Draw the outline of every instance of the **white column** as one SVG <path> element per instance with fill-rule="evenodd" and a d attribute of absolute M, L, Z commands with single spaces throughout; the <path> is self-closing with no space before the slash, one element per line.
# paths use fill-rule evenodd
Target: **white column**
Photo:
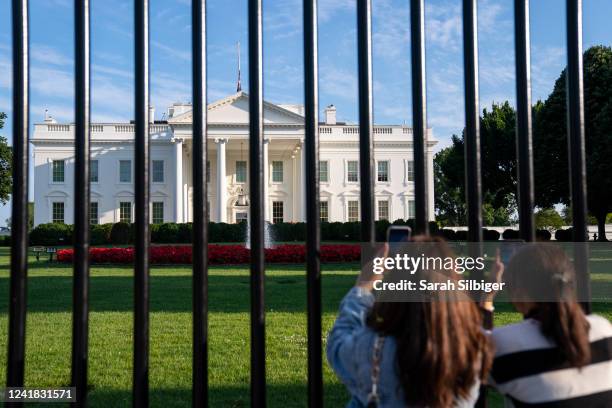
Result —
<path fill-rule="evenodd" d="M 300 211 L 300 221 L 306 222 L 306 173 L 305 156 L 304 145 L 302 141 L 301 147 L 299 151 L 300 163 L 300 181 L 299 185 L 300 191 L 300 207 L 299 205 Z"/>
<path fill-rule="evenodd" d="M 434 194 L 435 196 L 434 187 L 434 175 L 433 156 L 433 152 L 429 146 L 427 148 L 427 172 L 428 194 L 428 198 L 427 200 L 429 221 L 435 221 L 435 203 Z"/>
<path fill-rule="evenodd" d="M 299 207 L 298 203 L 300 198 L 298 194 L 299 192 L 299 174 L 298 176 L 299 162 L 298 152 L 296 148 L 292 153 L 291 157 L 292 169 L 292 181 L 291 185 L 292 193 L 292 207 L 291 205 L 292 213 L 292 222 L 299 222 L 299 217 L 298 210 L 299 212 Z"/>
<path fill-rule="evenodd" d="M 174 202 L 175 218 L 175 222 L 179 223 L 183 222 L 183 179 L 182 148 L 183 140 L 179 138 L 173 138 L 174 145 L 175 163 L 175 198 Z"/>
<path fill-rule="evenodd" d="M 271 222 L 270 215 L 270 210 L 269 187 L 270 180 L 269 173 L 269 147 L 270 139 L 265 138 L 263 141 L 263 157 L 264 175 L 264 179 L 263 183 L 264 187 L 264 220 L 270 222 Z"/>
<path fill-rule="evenodd" d="M 217 190 L 218 222 L 227 222 L 227 191 L 226 168 L 226 147 L 227 139 L 216 139 L 217 147 Z"/>

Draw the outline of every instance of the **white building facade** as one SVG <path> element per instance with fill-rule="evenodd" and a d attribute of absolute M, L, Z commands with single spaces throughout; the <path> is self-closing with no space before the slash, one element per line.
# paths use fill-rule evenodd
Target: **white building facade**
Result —
<path fill-rule="evenodd" d="M 249 209 L 238 204 L 240 194 L 248 194 L 248 95 L 242 91 L 208 105 L 208 197 L 211 221 L 233 223 L 247 218 Z M 264 150 L 267 208 L 253 210 L 262 212 L 269 222 L 299 222 L 305 220 L 305 177 L 303 148 L 304 128 L 303 105 L 278 105 L 264 102 Z M 151 222 L 192 222 L 192 113 L 190 104 L 175 104 L 167 111 L 167 121 L 151 123 Z M 91 222 L 95 224 L 134 221 L 134 125 L 127 123 L 98 123 L 91 125 Z M 58 123 L 47 117 L 44 123 L 36 124 L 31 141 L 34 155 L 34 191 L 35 225 L 52 222 L 73 223 L 74 179 L 74 125 Z M 325 121 L 320 124 L 320 165 L 321 221 L 358 221 L 360 217 L 358 126 L 336 122 L 336 107 L 330 106 L 325 110 Z M 408 219 L 414 217 L 414 177 L 412 129 L 405 125 L 374 126 L 375 188 L 375 219 Z M 433 149 L 436 141 L 428 129 L 427 148 L 427 170 L 429 215 L 434 218 Z"/>

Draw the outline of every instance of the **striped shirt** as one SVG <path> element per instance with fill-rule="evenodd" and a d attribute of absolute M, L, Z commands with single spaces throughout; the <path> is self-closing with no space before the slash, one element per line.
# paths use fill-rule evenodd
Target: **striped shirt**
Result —
<path fill-rule="evenodd" d="M 589 338 L 592 356 L 591 362 L 581 368 L 571 367 L 552 340 L 542 334 L 539 322 L 533 319 L 526 319 L 519 323 L 494 329 L 492 335 L 496 350 L 491 376 L 493 385 L 506 397 L 507 405 L 517 407 L 554 407 L 571 408 L 612 407 L 612 324 L 605 318 L 595 315 L 590 315 L 586 317 L 590 323 Z"/>

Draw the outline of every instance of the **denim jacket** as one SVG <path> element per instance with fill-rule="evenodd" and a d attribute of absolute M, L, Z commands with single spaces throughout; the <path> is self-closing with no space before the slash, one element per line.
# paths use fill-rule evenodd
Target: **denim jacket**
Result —
<path fill-rule="evenodd" d="M 374 302 L 374 298 L 370 291 L 354 286 L 342 300 L 337 318 L 333 327 L 328 336 L 327 349 L 327 356 L 329 363 L 339 378 L 346 386 L 351 395 L 351 399 L 347 405 L 347 408 L 366 407 L 368 402 L 368 396 L 372 390 L 372 384 L 371 380 L 373 351 L 376 333 L 365 324 L 366 318 Z M 395 363 L 396 343 L 394 337 L 387 337 L 382 348 L 378 386 L 379 401 L 377 407 L 384 408 L 405 407 L 404 393 L 398 378 Z M 466 400 L 457 401 L 455 407 L 473 407 L 478 397 L 479 382 L 472 387 L 470 397 Z"/>

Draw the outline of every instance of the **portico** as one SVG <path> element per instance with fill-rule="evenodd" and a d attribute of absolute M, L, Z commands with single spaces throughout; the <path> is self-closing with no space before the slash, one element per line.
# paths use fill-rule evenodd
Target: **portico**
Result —
<path fill-rule="evenodd" d="M 233 138 L 209 138 L 207 169 L 209 173 L 207 179 L 209 192 L 208 198 L 211 221 L 229 223 L 238 222 L 247 216 L 247 208 L 236 205 L 241 194 L 249 195 L 249 174 L 248 139 L 237 136 Z M 272 222 L 271 202 L 283 202 L 283 221 L 288 222 L 303 221 L 305 217 L 304 208 L 299 202 L 305 188 L 304 179 L 301 141 L 289 138 L 272 141 L 264 139 L 264 180 L 264 194 L 268 198 L 266 208 L 256 210 L 264 212 L 266 220 Z M 175 159 L 177 164 L 175 173 L 176 183 L 175 208 L 180 209 L 175 217 L 183 222 L 192 222 L 191 202 L 193 185 L 191 175 L 192 168 L 191 140 L 177 140 L 174 144 Z"/>

